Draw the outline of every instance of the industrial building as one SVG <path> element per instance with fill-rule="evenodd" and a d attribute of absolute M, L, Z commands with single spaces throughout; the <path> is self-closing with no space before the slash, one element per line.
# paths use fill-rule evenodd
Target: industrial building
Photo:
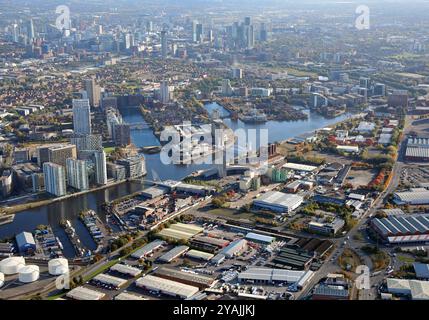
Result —
<path fill-rule="evenodd" d="M 288 269 L 296 269 L 301 270 L 308 269 L 313 260 L 314 256 L 305 251 L 305 250 L 293 248 L 286 248 L 281 249 L 280 251 L 272 261 L 270 265 L 277 268 Z"/>
<path fill-rule="evenodd" d="M 175 259 L 182 255 L 187 251 L 189 250 L 189 247 L 184 245 L 180 245 L 182 246 L 177 246 L 169 251 L 158 258 L 158 260 L 165 263 L 169 263 Z"/>
<path fill-rule="evenodd" d="M 19 252 L 24 253 L 35 252 L 36 248 L 36 244 L 34 238 L 32 234 L 28 232 L 22 232 L 15 236 L 17 237 L 16 238 L 17 247 L 19 251 Z"/>
<path fill-rule="evenodd" d="M 318 167 L 308 165 L 293 163 L 287 163 L 283 165 L 282 168 L 289 170 L 297 171 L 302 172 L 313 172 L 318 169 L 316 168 Z"/>
<path fill-rule="evenodd" d="M 417 263 L 413 263 L 413 267 L 416 274 L 416 277 L 419 279 L 424 279 L 429 280 L 429 264 L 419 263 L 415 262 Z"/>
<path fill-rule="evenodd" d="M 168 193 L 168 189 L 164 187 L 158 186 L 153 186 L 143 190 L 141 194 L 145 197 L 151 199 L 153 199 L 161 196 Z"/>
<path fill-rule="evenodd" d="M 133 277 L 136 277 L 142 273 L 142 272 L 143 271 L 138 268 L 118 263 L 118 264 L 113 265 L 110 269 L 110 271 L 112 271 L 125 275 Z"/>
<path fill-rule="evenodd" d="M 417 137 L 409 137 L 407 141 L 407 146 L 405 156 L 406 161 L 419 162 L 429 162 L 429 138 Z"/>
<path fill-rule="evenodd" d="M 116 277 L 106 274 L 99 274 L 93 278 L 92 281 L 95 281 L 104 284 L 110 285 L 118 289 L 127 283 L 127 280 L 125 279 L 120 278 Z"/>
<path fill-rule="evenodd" d="M 345 224 L 344 220 L 339 218 L 335 218 L 332 222 L 324 222 L 312 221 L 308 223 L 308 231 L 328 236 L 334 236 L 343 228 Z"/>
<path fill-rule="evenodd" d="M 414 188 L 409 191 L 403 192 L 397 192 L 394 194 L 394 198 L 393 200 L 396 204 L 401 205 L 429 205 L 429 190 L 428 190 L 424 188 Z"/>
<path fill-rule="evenodd" d="M 370 223 L 372 228 L 376 231 L 378 235 L 386 241 L 393 244 L 425 243 L 429 241 L 429 214 L 413 214 L 415 215 L 397 216 L 392 215 L 382 219 L 376 218 L 372 219 Z"/>
<path fill-rule="evenodd" d="M 406 279 L 402 279 L 388 278 L 387 281 L 387 290 L 389 293 L 401 296 L 407 296 L 414 300 L 429 300 L 429 281 L 411 280 Z"/>
<path fill-rule="evenodd" d="M 147 300 L 147 299 L 137 295 L 128 293 L 127 292 L 123 292 L 115 296 L 114 300 L 116 300 L 120 301 L 121 300 L 126 301 L 130 301 L 137 300 L 142 301 Z"/>
<path fill-rule="evenodd" d="M 275 191 L 271 191 L 264 194 L 259 198 L 254 200 L 253 203 L 254 206 L 261 209 L 265 209 L 279 213 L 284 214 L 289 214 L 300 206 L 304 200 L 301 196 L 293 194 L 288 194 L 280 192 Z"/>
<path fill-rule="evenodd" d="M 158 233 L 161 236 L 163 236 L 171 238 L 178 240 L 187 240 L 196 235 L 199 233 L 201 233 L 204 229 L 198 226 L 190 224 L 176 223 L 177 224 L 172 224 L 169 228 L 165 228 Z"/>
<path fill-rule="evenodd" d="M 199 289 L 196 287 L 188 285 L 178 282 L 154 276 L 150 275 L 147 275 L 138 279 L 136 282 L 137 287 L 143 288 L 147 290 L 152 290 L 167 295 L 184 299 L 190 298 L 190 297 L 199 292 Z"/>
<path fill-rule="evenodd" d="M 180 183 L 176 188 L 177 191 L 180 192 L 191 194 L 195 194 L 197 195 L 204 196 L 216 190 L 215 189 L 215 188 L 203 186 L 194 185 L 190 184 Z"/>
<path fill-rule="evenodd" d="M 245 238 L 250 241 L 265 244 L 270 244 L 275 241 L 275 238 L 270 236 L 263 235 L 251 232 L 250 232 L 248 233 L 247 233 Z"/>
<path fill-rule="evenodd" d="M 215 279 L 212 277 L 191 272 L 187 271 L 187 272 L 170 268 L 163 267 L 155 270 L 153 275 L 166 279 L 175 281 L 196 287 L 197 287 L 201 290 L 210 287 L 214 283 Z"/>
<path fill-rule="evenodd" d="M 131 258 L 132 257 L 136 259 L 140 259 L 145 257 L 161 247 L 165 244 L 165 242 L 161 240 L 156 240 L 152 242 L 148 244 L 147 244 L 143 247 L 135 252 L 131 254 Z"/>
<path fill-rule="evenodd" d="M 90 289 L 83 287 L 77 287 L 69 291 L 66 295 L 67 297 L 76 300 L 100 300 L 105 297 L 105 293 L 104 293 Z"/>
<path fill-rule="evenodd" d="M 268 284 L 277 283 L 286 283 L 295 285 L 299 289 L 304 288 L 309 282 L 312 278 L 314 274 L 312 271 L 305 271 L 289 270 L 279 269 L 263 268 L 251 267 L 238 275 L 238 280 L 241 282 L 268 283 Z"/>
<path fill-rule="evenodd" d="M 237 256 L 247 249 L 247 241 L 244 239 L 239 239 L 232 242 L 220 252 L 226 256 L 224 257 L 231 258 L 235 257 Z"/>
<path fill-rule="evenodd" d="M 208 253 L 192 249 L 193 250 L 188 251 L 186 254 L 187 257 L 192 258 L 198 260 L 208 261 L 215 255 Z"/>

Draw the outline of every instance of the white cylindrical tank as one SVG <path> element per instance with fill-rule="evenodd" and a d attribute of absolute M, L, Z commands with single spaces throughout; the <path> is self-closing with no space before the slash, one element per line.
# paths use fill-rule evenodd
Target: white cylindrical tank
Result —
<path fill-rule="evenodd" d="M 20 269 L 25 266 L 25 259 L 22 257 L 10 257 L 0 261 L 0 272 L 1 272 L 5 275 L 11 275 L 19 273 Z"/>
<path fill-rule="evenodd" d="M 25 283 L 30 283 L 38 280 L 39 278 L 40 273 L 39 268 L 37 265 L 29 265 L 21 268 L 19 272 L 19 281 Z"/>
<path fill-rule="evenodd" d="M 68 260 L 64 258 L 57 258 L 49 261 L 48 264 L 49 273 L 56 276 L 58 275 L 62 275 L 68 272 L 69 271 Z"/>
<path fill-rule="evenodd" d="M 0 272 L 0 289 L 4 284 L 4 274 Z"/>

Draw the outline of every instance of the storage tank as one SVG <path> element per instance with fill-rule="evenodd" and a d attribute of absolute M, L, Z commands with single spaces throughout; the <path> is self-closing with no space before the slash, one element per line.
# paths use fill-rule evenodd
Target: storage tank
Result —
<path fill-rule="evenodd" d="M 39 268 L 37 265 L 29 265 L 21 268 L 19 272 L 19 281 L 25 283 L 30 283 L 38 280 L 39 278 L 40 273 Z"/>
<path fill-rule="evenodd" d="M 0 261 L 0 272 L 1 272 L 5 275 L 11 275 L 19 273 L 20 269 L 25 266 L 25 259 L 22 257 L 10 257 Z"/>
<path fill-rule="evenodd" d="M 69 271 L 68 260 L 64 258 L 57 258 L 49 261 L 48 264 L 49 274 L 56 276 L 65 274 L 66 273 Z"/>
<path fill-rule="evenodd" d="M 4 274 L 0 272 L 0 289 L 4 284 Z"/>

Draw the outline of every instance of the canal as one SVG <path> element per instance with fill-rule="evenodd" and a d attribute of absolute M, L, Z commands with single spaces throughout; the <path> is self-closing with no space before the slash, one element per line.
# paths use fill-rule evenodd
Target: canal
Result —
<path fill-rule="evenodd" d="M 66 257 L 74 257 L 74 251 L 63 230 L 58 223 L 65 219 L 70 220 L 75 228 L 83 244 L 90 250 L 96 249 L 96 245 L 82 223 L 78 219 L 78 215 L 82 210 L 91 209 L 96 211 L 104 219 L 101 209 L 102 204 L 135 192 L 144 188 L 143 184 L 136 182 L 128 182 L 92 192 L 73 198 L 71 198 L 42 207 L 24 211 L 16 214 L 13 222 L 0 227 L 0 239 L 11 237 L 20 232 L 25 231 L 32 232 L 39 224 L 51 225 L 54 232 L 59 238 L 63 244 Z M 240 121 L 233 121 L 228 118 L 224 119 L 225 124 L 234 130 L 239 128 L 250 129 L 268 129 L 269 142 L 285 140 L 300 134 L 315 130 L 345 119 L 346 115 L 333 119 L 327 119 L 317 114 L 310 113 L 307 120 L 288 122 L 269 121 L 263 124 L 246 124 Z M 212 165 L 166 165 L 161 163 L 159 154 L 146 155 L 147 180 L 171 179 L 180 180 L 197 170 L 208 169 Z M 132 142 L 139 147 L 161 145 L 153 133 L 151 129 L 136 129 L 131 132 Z M 125 123 L 134 123 L 144 121 L 139 109 L 134 107 L 120 109 Z M 228 111 L 216 103 L 210 103 L 205 106 L 210 114 L 217 108 L 222 115 L 228 115 Z"/>

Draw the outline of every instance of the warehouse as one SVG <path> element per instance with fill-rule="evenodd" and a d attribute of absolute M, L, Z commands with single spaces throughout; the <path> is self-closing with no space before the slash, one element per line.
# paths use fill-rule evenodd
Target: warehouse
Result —
<path fill-rule="evenodd" d="M 415 137 L 409 137 L 407 141 L 407 146 L 406 150 L 405 159 L 408 161 L 423 162 L 429 162 L 429 138 Z"/>
<path fill-rule="evenodd" d="M 274 242 L 275 240 L 275 238 L 270 236 L 267 236 L 251 232 L 250 232 L 248 233 L 247 233 L 245 238 L 250 241 L 258 243 L 266 244 L 270 244 Z"/>
<path fill-rule="evenodd" d="M 215 188 L 189 184 L 182 183 L 178 185 L 176 189 L 179 193 L 180 192 L 191 194 L 194 194 L 202 196 L 204 196 L 216 190 Z"/>
<path fill-rule="evenodd" d="M 186 254 L 187 257 L 199 260 L 209 261 L 214 255 L 209 253 L 192 249 L 193 250 L 188 251 Z"/>
<path fill-rule="evenodd" d="M 142 270 L 138 269 L 138 268 L 118 263 L 118 264 L 113 265 L 110 269 L 110 271 L 113 271 L 121 274 L 126 275 L 133 277 L 135 277 L 141 274 L 142 272 Z"/>
<path fill-rule="evenodd" d="M 199 233 L 201 233 L 204 229 L 196 225 L 191 224 L 175 223 L 177 224 L 173 224 L 168 228 L 166 228 L 162 230 L 158 233 L 161 237 L 162 236 L 178 240 L 187 240 L 196 235 Z"/>
<path fill-rule="evenodd" d="M 226 247 L 229 243 L 229 241 L 227 240 L 217 238 L 209 236 L 197 236 L 191 241 L 196 242 L 197 242 L 209 244 L 217 247 L 218 248 L 222 248 Z"/>
<path fill-rule="evenodd" d="M 394 244 L 424 243 L 429 241 L 429 214 L 417 214 L 419 215 L 396 216 L 392 215 L 381 219 L 377 218 L 371 219 L 371 227 L 376 231 L 379 236 L 388 242 Z"/>
<path fill-rule="evenodd" d="M 104 293 L 93 290 L 83 287 L 77 287 L 69 291 L 66 295 L 67 297 L 76 300 L 100 300 L 105 297 Z"/>
<path fill-rule="evenodd" d="M 169 263 L 183 254 L 190 249 L 188 248 L 190 247 L 183 245 L 179 246 L 177 246 L 169 251 L 158 258 L 158 260 L 165 263 Z"/>
<path fill-rule="evenodd" d="M 275 283 L 286 283 L 296 285 L 298 289 L 304 288 L 309 282 L 312 278 L 314 274 L 312 271 L 306 271 L 288 270 L 280 269 L 260 268 L 252 267 L 241 273 L 238 276 L 239 281 L 243 282 L 268 283 L 268 284 Z"/>
<path fill-rule="evenodd" d="M 136 259 L 140 259 L 145 257 L 149 255 L 158 249 L 162 247 L 165 243 L 164 241 L 160 240 L 156 240 L 152 242 L 151 242 L 135 252 L 131 254 L 131 258 L 132 257 Z"/>
<path fill-rule="evenodd" d="M 151 290 L 162 293 L 169 296 L 178 297 L 184 299 L 190 298 L 190 297 L 199 292 L 199 289 L 196 287 L 177 282 L 162 278 L 149 275 L 139 278 L 136 282 L 137 287 L 143 288 L 147 290 Z"/>
<path fill-rule="evenodd" d="M 100 274 L 96 276 L 92 279 L 92 280 L 96 282 L 112 286 L 113 288 L 118 289 L 127 283 L 127 280 L 109 275 L 105 274 Z"/>
<path fill-rule="evenodd" d="M 271 261 L 272 266 L 279 268 L 283 268 L 287 269 L 290 268 L 294 269 L 303 270 L 308 268 L 312 262 L 314 256 L 310 254 L 303 250 L 293 248 L 289 248 L 285 247 L 287 248 L 282 248 L 275 258 Z"/>
<path fill-rule="evenodd" d="M 429 278 L 429 264 L 419 263 L 413 263 L 413 267 L 416 274 L 416 277 L 419 279 L 424 279 L 428 280 Z"/>
<path fill-rule="evenodd" d="M 399 205 L 429 205 L 429 190 L 422 188 L 414 188 L 409 191 L 405 192 L 396 192 L 394 195 L 394 202 Z"/>
<path fill-rule="evenodd" d="M 303 197 L 293 194 L 288 194 L 280 192 L 275 191 L 271 191 L 264 194 L 259 198 L 253 201 L 253 205 L 258 208 L 262 209 L 266 209 L 272 211 L 283 214 L 289 214 L 300 206 L 304 200 Z"/>
<path fill-rule="evenodd" d="M 282 166 L 282 168 L 289 170 L 290 170 L 302 172 L 314 172 L 317 168 L 318 167 L 308 165 L 293 163 L 287 163 Z"/>
<path fill-rule="evenodd" d="M 429 281 L 412 280 L 388 278 L 387 281 L 387 289 L 389 293 L 395 294 L 401 296 L 407 296 L 414 300 L 429 300 Z"/>
<path fill-rule="evenodd" d="M 153 199 L 161 196 L 168 193 L 168 189 L 163 187 L 157 186 L 153 186 L 143 190 L 141 194 L 145 197 L 151 199 Z"/>
<path fill-rule="evenodd" d="M 311 232 L 328 236 L 334 236 L 343 228 L 345 224 L 344 220 L 339 218 L 335 218 L 332 222 L 328 222 L 310 221 L 308 224 L 308 230 Z"/>
<path fill-rule="evenodd" d="M 157 276 L 166 279 L 178 282 L 197 287 L 201 290 L 210 287 L 214 283 L 215 279 L 211 277 L 204 275 L 197 274 L 193 272 L 187 272 L 170 268 L 162 267 L 164 268 L 159 268 L 153 273 Z"/>
<path fill-rule="evenodd" d="M 114 300 L 116 300 L 121 301 L 119 300 L 125 301 L 129 301 L 138 300 L 142 301 L 147 300 L 147 299 L 137 295 L 128 293 L 127 292 L 123 292 L 115 296 Z"/>
<path fill-rule="evenodd" d="M 34 238 L 32 234 L 28 232 L 23 232 L 16 235 L 16 241 L 18 249 L 21 253 L 30 253 L 35 251 L 36 249 L 36 244 Z"/>
<path fill-rule="evenodd" d="M 247 249 L 247 241 L 244 239 L 239 239 L 232 242 L 225 248 L 220 252 L 228 258 L 232 258 L 237 256 Z"/>

